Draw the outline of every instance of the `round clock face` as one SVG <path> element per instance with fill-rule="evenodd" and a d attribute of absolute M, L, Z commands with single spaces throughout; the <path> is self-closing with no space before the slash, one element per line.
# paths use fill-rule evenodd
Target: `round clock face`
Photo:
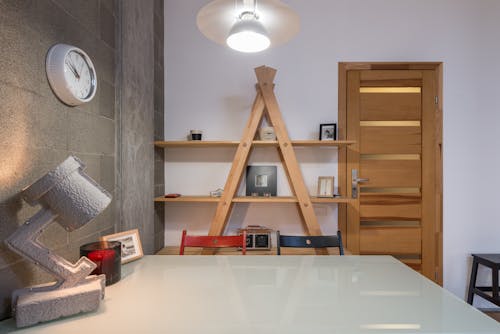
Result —
<path fill-rule="evenodd" d="M 84 100 L 88 98 L 93 91 L 93 86 L 92 82 L 94 79 L 93 72 L 85 58 L 85 56 L 77 51 L 72 50 L 66 55 L 65 62 L 65 77 L 69 87 L 74 96 L 80 99 Z"/>
<path fill-rule="evenodd" d="M 71 106 L 75 106 L 90 101 L 94 96 L 96 92 L 97 84 L 96 72 L 91 60 L 84 51 L 74 46 L 63 44 L 55 44 L 49 51 L 47 55 L 46 66 L 47 75 L 51 88 L 59 99 L 63 102 Z"/>

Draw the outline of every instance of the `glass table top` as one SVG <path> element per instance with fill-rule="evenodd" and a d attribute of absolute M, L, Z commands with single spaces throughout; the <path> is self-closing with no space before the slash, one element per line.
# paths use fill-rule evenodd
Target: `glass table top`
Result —
<path fill-rule="evenodd" d="M 147 256 L 122 267 L 122 281 L 106 288 L 106 295 L 97 311 L 17 330 L 21 333 L 80 333 L 84 332 L 107 333 L 330 333 L 500 333 L 500 325 L 495 321 L 390 256 Z M 0 322 L 0 333 L 15 331 L 13 319 Z"/>

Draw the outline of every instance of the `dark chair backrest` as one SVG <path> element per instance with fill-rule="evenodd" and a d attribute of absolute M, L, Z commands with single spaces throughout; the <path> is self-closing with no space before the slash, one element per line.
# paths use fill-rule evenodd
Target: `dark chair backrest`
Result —
<path fill-rule="evenodd" d="M 184 255 L 184 247 L 194 247 L 217 248 L 240 247 L 244 256 L 246 253 L 246 231 L 243 231 L 243 235 L 233 236 L 199 236 L 187 235 L 187 231 L 183 229 L 179 255 Z"/>
<path fill-rule="evenodd" d="M 343 248 L 341 234 L 338 230 L 337 235 L 317 236 L 297 236 L 281 235 L 279 230 L 276 232 L 277 248 L 277 254 L 280 255 L 281 253 L 281 247 L 309 248 L 320 248 L 335 247 L 339 248 L 339 254 L 344 256 L 344 250 Z"/>

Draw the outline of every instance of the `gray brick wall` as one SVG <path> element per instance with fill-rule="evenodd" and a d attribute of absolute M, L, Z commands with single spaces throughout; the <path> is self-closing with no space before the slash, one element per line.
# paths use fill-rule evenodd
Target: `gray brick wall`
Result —
<path fill-rule="evenodd" d="M 3 244 L 3 240 L 15 230 L 17 226 L 33 215 L 39 208 L 31 207 L 20 199 L 19 192 L 72 154 L 82 159 L 87 166 L 86 172 L 114 196 L 113 203 L 94 221 L 73 233 L 68 233 L 55 223 L 43 233 L 40 241 L 72 262 L 79 257 L 78 251 L 81 244 L 97 240 L 100 236 L 127 229 L 140 228 L 145 253 L 151 253 L 161 242 L 156 235 L 163 235 L 163 225 L 155 222 L 159 213 L 154 213 L 152 199 L 155 187 L 162 179 L 152 180 L 156 157 L 151 144 L 154 136 L 163 134 L 153 124 L 157 117 L 163 126 L 163 74 L 162 47 L 155 50 L 153 42 L 163 43 L 163 28 L 157 28 L 153 37 L 153 17 L 156 25 L 163 24 L 163 12 L 154 12 L 164 1 L 144 1 L 145 7 L 138 6 L 143 1 L 89 0 L 0 0 L 0 235 L 0 319 L 10 316 L 10 294 L 13 289 L 53 280 L 51 276 L 12 253 Z M 47 82 L 45 71 L 45 54 L 54 43 L 66 43 L 80 47 L 88 53 L 95 65 L 99 82 L 96 96 L 90 103 L 76 107 L 65 106 L 54 96 Z M 136 40 L 129 38 L 127 49 L 123 48 L 123 36 L 129 35 L 134 25 L 142 25 L 151 30 L 151 43 L 133 46 Z M 141 69 L 140 73 L 150 73 L 140 78 L 124 75 L 120 68 L 129 67 L 129 62 Z M 138 141 L 142 144 L 140 160 L 126 154 Z M 142 219 L 129 216 L 124 199 L 133 204 L 134 210 L 146 216 Z M 149 182 L 144 182 L 137 187 L 128 180 L 144 181 L 144 170 L 150 170 Z M 137 117 L 138 110 L 144 111 L 144 117 Z M 150 96 L 150 102 L 144 103 L 144 96 Z M 152 56 L 150 61 L 144 54 Z"/>
<path fill-rule="evenodd" d="M 63 161 L 68 155 L 73 154 L 82 159 L 87 166 L 86 172 L 113 195 L 115 191 L 114 171 L 115 167 L 115 55 L 114 40 L 116 15 L 114 1 L 94 0 L 85 1 L 41 0 L 0 0 L 0 11 L 0 105 L 0 276 L 0 320 L 10 315 L 10 290 L 37 283 L 51 281 L 52 277 L 6 249 L 2 241 L 16 228 L 40 208 L 32 208 L 20 199 L 19 193 L 22 188 L 27 186 Z M 69 107 L 61 103 L 52 92 L 47 82 L 44 65 L 46 52 L 54 43 L 68 43 L 79 47 L 87 52 L 95 64 L 99 81 L 97 94 L 91 102 L 77 107 Z M 40 240 L 48 247 L 73 261 L 78 258 L 79 245 L 98 239 L 100 235 L 114 231 L 115 219 L 115 202 L 112 203 L 102 215 L 81 229 L 69 234 L 56 223 L 43 233 Z"/>
<path fill-rule="evenodd" d="M 155 0 L 154 17 L 154 109 L 154 140 L 164 140 L 164 48 L 164 11 L 163 0 Z M 165 213 L 164 209 L 165 205 L 162 203 L 154 203 L 154 246 L 155 252 L 164 247 L 164 229 Z M 154 157 L 154 196 L 156 197 L 164 195 L 164 150 L 161 148 L 155 148 Z"/>

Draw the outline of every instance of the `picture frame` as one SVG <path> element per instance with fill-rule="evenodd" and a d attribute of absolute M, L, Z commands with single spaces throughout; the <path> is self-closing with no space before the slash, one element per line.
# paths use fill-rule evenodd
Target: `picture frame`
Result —
<path fill-rule="evenodd" d="M 124 264 L 138 259 L 143 257 L 143 251 L 138 229 L 134 229 L 122 232 L 100 237 L 102 241 L 117 241 L 121 242 L 122 246 L 121 253 L 121 263 Z"/>
<path fill-rule="evenodd" d="M 324 124 L 320 124 L 319 135 L 319 140 L 336 140 L 337 136 L 337 124 L 335 123 L 328 123 Z"/>
<path fill-rule="evenodd" d="M 334 177 L 332 176 L 321 176 L 319 177 L 318 178 L 318 184 L 317 197 L 334 197 Z"/>
<path fill-rule="evenodd" d="M 246 177 L 246 196 L 277 196 L 277 166 L 261 166 L 251 165 L 247 166 Z"/>
<path fill-rule="evenodd" d="M 246 250 L 271 250 L 271 236 L 272 230 L 266 227 L 258 225 L 248 225 L 247 227 L 238 229 L 238 234 L 241 235 L 245 230 L 246 234 Z"/>

